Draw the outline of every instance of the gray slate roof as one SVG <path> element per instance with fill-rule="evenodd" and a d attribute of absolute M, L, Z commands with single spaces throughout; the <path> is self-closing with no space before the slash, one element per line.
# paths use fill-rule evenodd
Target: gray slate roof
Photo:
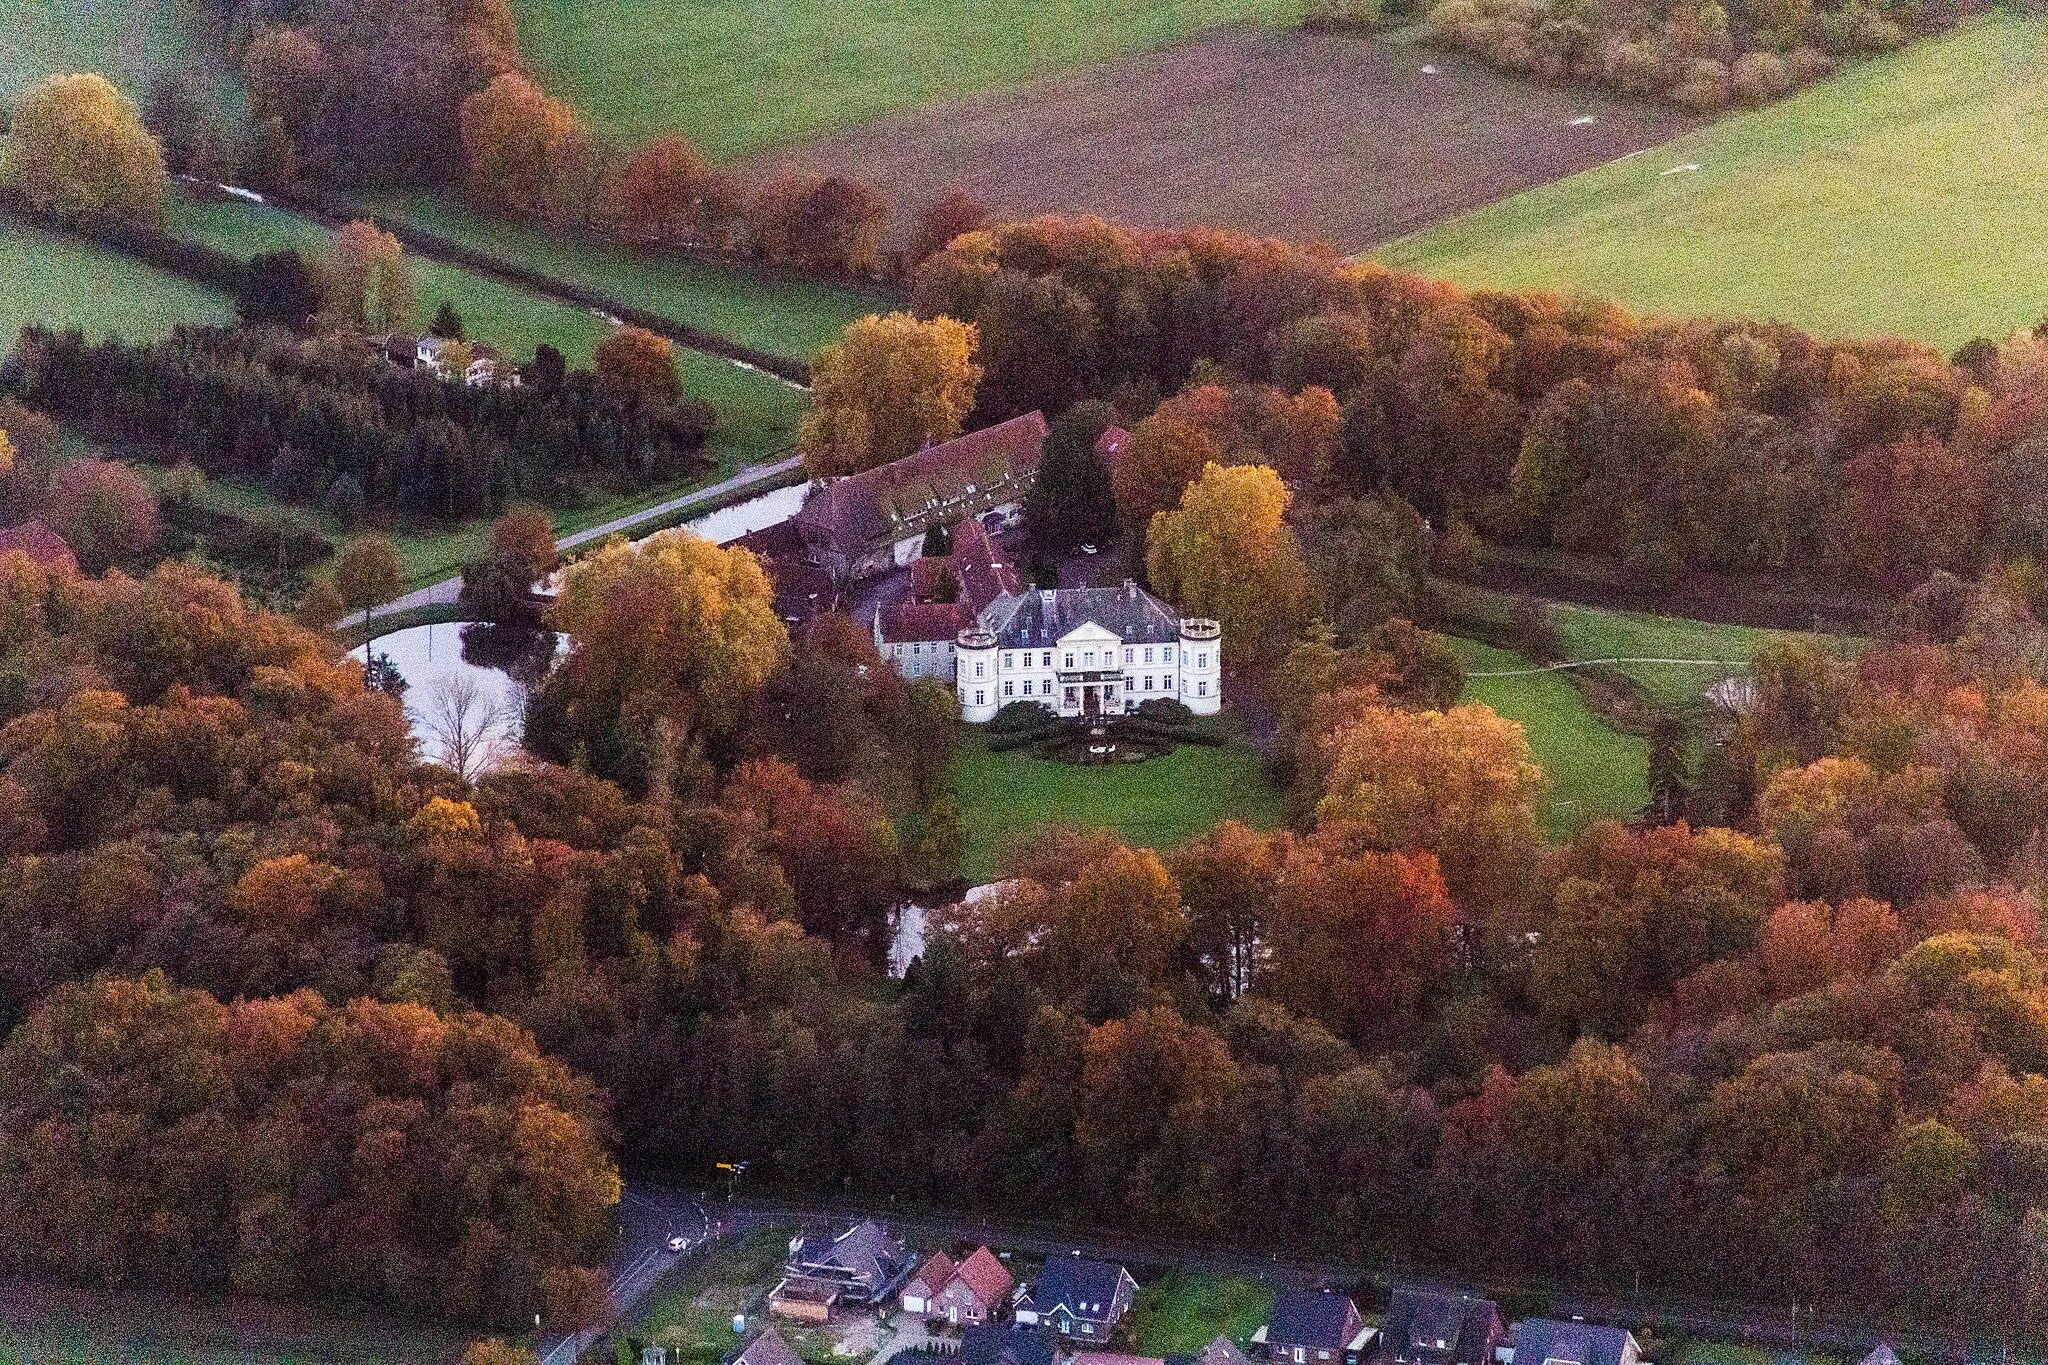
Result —
<path fill-rule="evenodd" d="M 1357 1311 L 1348 1297 L 1340 1293 L 1313 1291 L 1290 1291 L 1278 1294 L 1270 1316 L 1267 1337 L 1268 1345 L 1298 1345 L 1331 1350 L 1344 1350 L 1354 1333 L 1350 1325 Z"/>
<path fill-rule="evenodd" d="M 1512 1332 L 1515 1365 L 1544 1365 L 1548 1361 L 1566 1362 L 1570 1365 L 1620 1365 L 1630 1335 L 1624 1329 L 1592 1323 L 1535 1318 L 1517 1321 Z"/>
<path fill-rule="evenodd" d="M 1054 1257 L 1046 1262 L 1038 1279 L 1029 1289 L 1029 1296 L 1038 1313 L 1046 1314 L 1063 1305 L 1076 1318 L 1100 1322 L 1108 1320 L 1124 1273 L 1123 1267 L 1116 1264 L 1075 1257 Z"/>
<path fill-rule="evenodd" d="M 774 1327 L 768 1327 L 731 1360 L 731 1365 L 804 1365 Z"/>
<path fill-rule="evenodd" d="M 1447 1351 L 1458 1359 L 1476 1358 L 1476 1353 L 1484 1350 L 1484 1337 L 1497 1310 L 1493 1302 L 1466 1294 L 1395 1288 L 1384 1321 L 1385 1339 L 1412 1352 L 1419 1349 Z"/>
<path fill-rule="evenodd" d="M 1123 587 L 1026 591 L 997 598 L 980 614 L 981 625 L 997 635 L 1002 648 L 1050 646 L 1079 626 L 1092 622 L 1113 633 L 1125 644 L 1173 643 L 1179 637 L 1179 615 L 1156 598 L 1127 582 Z"/>

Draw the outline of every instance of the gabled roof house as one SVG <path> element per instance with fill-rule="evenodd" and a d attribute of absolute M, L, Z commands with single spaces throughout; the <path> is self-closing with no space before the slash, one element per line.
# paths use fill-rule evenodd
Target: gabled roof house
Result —
<path fill-rule="evenodd" d="M 1396 1288 L 1392 1294 L 1374 1359 L 1399 1365 L 1491 1365 L 1495 1352 L 1507 1336 L 1494 1302 L 1467 1294 Z"/>
<path fill-rule="evenodd" d="M 1267 1324 L 1254 1334 L 1253 1344 L 1264 1346 L 1270 1360 L 1298 1365 L 1358 1365 L 1375 1335 L 1350 1297 L 1331 1291 L 1288 1291 L 1277 1296 Z"/>
<path fill-rule="evenodd" d="M 1568 1321 L 1534 1318 L 1517 1321 L 1512 1332 L 1513 1365 L 1639 1365 L 1641 1349 L 1632 1334 L 1625 1329 L 1575 1320 Z"/>
<path fill-rule="evenodd" d="M 1013 1299 L 1013 1311 L 1019 1324 L 1048 1326 L 1062 1336 L 1090 1341 L 1107 1341 L 1128 1307 L 1137 1288 L 1134 1280 L 1121 1265 L 1075 1257 L 1048 1259 L 1035 1283 L 1024 1286 Z"/>

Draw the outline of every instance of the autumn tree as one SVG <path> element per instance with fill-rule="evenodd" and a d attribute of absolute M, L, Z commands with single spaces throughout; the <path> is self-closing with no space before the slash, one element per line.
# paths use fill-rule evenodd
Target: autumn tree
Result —
<path fill-rule="evenodd" d="M 988 207 L 979 200 L 961 191 L 955 190 L 943 194 L 919 208 L 905 255 L 905 266 L 913 268 L 961 235 L 979 229 L 987 222 Z"/>
<path fill-rule="evenodd" d="M 326 312 L 337 325 L 381 333 L 409 327 L 419 297 L 410 265 L 398 240 L 366 219 L 353 220 L 337 231 L 320 266 Z"/>
<path fill-rule="evenodd" d="M 634 547 L 617 541 L 571 565 L 552 610 L 550 623 L 573 639 L 572 654 L 546 690 L 574 700 L 573 721 L 563 743 L 584 743 L 599 769 L 627 775 L 643 786 L 671 782 L 690 747 L 714 741 L 729 733 L 789 652 L 789 636 L 774 609 L 772 586 L 755 557 L 743 548 L 723 549 L 686 531 L 670 531 Z"/>
<path fill-rule="evenodd" d="M 51 480 L 46 497 L 45 516 L 87 568 L 100 568 L 135 556 L 155 544 L 160 528 L 156 491 L 133 469 L 118 462 L 87 458 L 61 468 Z"/>
<path fill-rule="evenodd" d="M 552 520 L 546 509 L 530 502 L 519 502 L 511 505 L 493 524 L 491 534 L 491 551 L 494 556 L 515 564 L 527 577 L 529 582 L 542 578 L 554 569 L 559 559 Z"/>
<path fill-rule="evenodd" d="M 623 401 L 649 403 L 672 402 L 681 395 L 681 384 L 675 363 L 673 346 L 667 338 L 642 328 L 631 325 L 619 328 L 601 342 L 595 351 L 595 370 L 602 385 Z"/>
<path fill-rule="evenodd" d="M 161 148 L 144 126 L 135 104 L 98 74 L 53 76 L 29 90 L 12 116 L 5 150 L 0 152 L 0 184 L 13 188 L 37 209 L 69 218 L 101 214 L 150 220 L 161 216 L 166 170 Z"/>
<path fill-rule="evenodd" d="M 1292 850 L 1291 834 L 1265 835 L 1232 820 L 1226 820 L 1175 851 L 1170 858 L 1170 870 L 1180 886 L 1188 914 L 1188 945 L 1206 969 L 1214 994 L 1227 1003 L 1249 991 L 1270 931 L 1268 927 L 1278 879 Z"/>
<path fill-rule="evenodd" d="M 546 95 L 519 71 L 506 71 L 464 101 L 461 110 L 466 192 L 479 204 L 494 211 L 541 218 L 554 223 L 578 222 L 588 218 L 594 186 L 595 154 L 589 129 L 570 104 Z"/>
<path fill-rule="evenodd" d="M 1428 580 L 1429 546 L 1421 516 L 1396 496 L 1345 498 L 1316 502 L 1300 516 L 1300 539 L 1322 615 L 1342 638 L 1357 639 L 1393 617 L 1413 615 Z"/>
<path fill-rule="evenodd" d="M 1146 565 L 1153 589 L 1191 615 L 1214 618 L 1222 625 L 1225 656 L 1247 664 L 1276 661 L 1308 618 L 1310 590 L 1300 547 L 1284 516 L 1292 496 L 1272 470 L 1261 466 L 1209 466 L 1186 492 L 1175 510 L 1156 513 L 1148 531 Z"/>
<path fill-rule="evenodd" d="M 333 582 L 343 606 L 363 612 L 366 646 L 375 639 L 369 633 L 373 608 L 398 595 L 402 584 L 402 570 L 395 547 L 382 535 L 365 535 L 352 540 L 343 551 L 334 569 Z"/>
<path fill-rule="evenodd" d="M 899 843 L 893 826 L 876 802 L 850 787 L 812 784 L 791 765 L 779 760 L 756 760 L 740 765 L 721 794 L 721 804 L 745 820 L 756 843 L 774 857 L 787 876 L 805 929 L 822 937 L 879 949 L 884 941 L 888 911 L 895 904 Z"/>
<path fill-rule="evenodd" d="M 268 25 L 260 29 L 243 56 L 243 72 L 247 86 L 252 124 L 276 117 L 292 136 L 300 136 L 320 109 L 333 73 L 329 57 L 317 39 L 303 29 L 284 25 Z"/>
<path fill-rule="evenodd" d="M 636 246 L 671 245 L 692 241 L 703 235 L 699 201 L 708 168 L 702 156 L 687 139 L 677 134 L 663 134 L 632 153 L 610 183 L 603 213 L 610 231 Z"/>
<path fill-rule="evenodd" d="M 1365 704 L 1334 725 L 1320 742 L 1328 766 L 1316 812 L 1318 828 L 1366 848 L 1434 853 L 1455 899 L 1469 911 L 1497 915 L 1523 903 L 1531 887 L 1542 843 L 1534 803 L 1546 780 L 1532 761 L 1520 726 L 1480 704 L 1417 712 Z"/>
<path fill-rule="evenodd" d="M 1242 1082 L 1226 1046 L 1213 1031 L 1191 1024 L 1170 1008 L 1153 1006 L 1090 1030 L 1083 1045 L 1074 1138 L 1090 1195 L 1104 1211 L 1129 1211 L 1143 1217 L 1165 1217 L 1196 1228 L 1209 1225 L 1229 1177 L 1227 1160 L 1234 1112 Z"/>
<path fill-rule="evenodd" d="M 955 437 L 972 405 L 982 371 L 975 360 L 976 328 L 944 317 L 922 322 L 905 312 L 883 316 L 871 315 L 850 325 L 841 340 L 821 351 L 812 366 L 812 407 L 799 432 L 799 450 L 814 478 L 845 475 L 904 458 L 925 445 Z"/>

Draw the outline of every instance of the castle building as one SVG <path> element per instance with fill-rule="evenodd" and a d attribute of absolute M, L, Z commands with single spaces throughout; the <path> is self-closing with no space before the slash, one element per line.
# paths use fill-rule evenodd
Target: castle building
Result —
<path fill-rule="evenodd" d="M 1062 717 L 1115 716 L 1155 699 L 1177 700 L 1198 715 L 1214 715 L 1221 709 L 1221 631 L 1216 621 L 1183 617 L 1129 580 L 1122 587 L 1030 590 L 1007 593 L 995 599 L 958 633 L 953 652 L 956 690 L 964 722 L 985 724 L 1005 704 L 1022 700 L 1042 703 Z"/>

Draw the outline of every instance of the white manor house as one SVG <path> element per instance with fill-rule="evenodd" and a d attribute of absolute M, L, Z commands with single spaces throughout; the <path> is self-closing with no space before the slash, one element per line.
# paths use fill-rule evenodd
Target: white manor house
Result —
<path fill-rule="evenodd" d="M 954 651 L 955 683 L 964 722 L 986 723 L 1002 705 L 1016 701 L 1038 701 L 1065 717 L 1123 714 L 1154 698 L 1177 700 L 1198 715 L 1213 715 L 1221 709 L 1221 629 L 1215 621 L 1185 618 L 1128 581 L 1121 587 L 1021 591 L 996 598 L 958 635 Z"/>

